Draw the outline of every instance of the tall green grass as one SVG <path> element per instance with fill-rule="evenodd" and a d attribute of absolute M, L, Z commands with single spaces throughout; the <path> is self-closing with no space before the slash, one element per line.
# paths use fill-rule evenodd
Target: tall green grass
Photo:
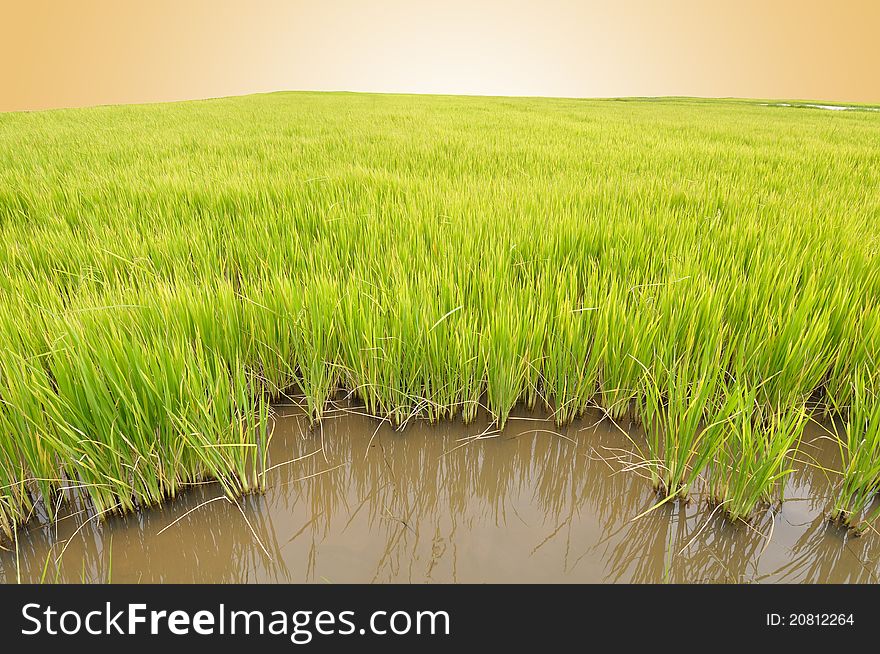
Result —
<path fill-rule="evenodd" d="M 867 482 L 878 455 L 865 441 L 863 415 L 874 415 L 852 388 L 857 376 L 876 389 L 880 309 L 880 116 L 870 112 L 825 112 L 730 101 L 597 101 L 285 93 L 198 102 L 0 115 L 0 528 L 8 533 L 34 513 L 51 515 L 71 493 L 87 497 L 98 511 L 128 510 L 160 501 L 199 479 L 218 479 L 230 495 L 259 489 L 270 399 L 294 388 L 303 394 L 316 421 L 339 388 L 354 394 L 371 411 L 401 424 L 412 418 L 471 420 L 483 406 L 502 425 L 517 402 L 546 407 L 563 424 L 596 404 L 615 420 L 642 425 L 653 483 L 669 495 L 684 496 L 699 475 L 708 475 L 718 499 L 736 518 L 777 497 L 807 406 L 848 419 L 846 486 L 868 497 L 877 489 Z M 835 515 L 850 516 L 864 501 L 845 498 Z"/>

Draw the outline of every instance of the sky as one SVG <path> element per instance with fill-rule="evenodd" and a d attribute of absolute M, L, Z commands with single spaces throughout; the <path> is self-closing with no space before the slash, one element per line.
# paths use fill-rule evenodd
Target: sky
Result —
<path fill-rule="evenodd" d="M 318 90 L 580 97 L 661 96 L 676 95 L 880 103 L 880 0 L 535 0 L 318 0 L 0 0 L 0 111 L 181 100 L 281 90 Z"/>

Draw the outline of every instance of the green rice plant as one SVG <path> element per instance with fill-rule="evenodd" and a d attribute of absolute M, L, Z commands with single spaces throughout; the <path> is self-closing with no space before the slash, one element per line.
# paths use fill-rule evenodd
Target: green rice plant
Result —
<path fill-rule="evenodd" d="M 846 335 L 841 339 L 837 357 L 826 381 L 826 392 L 828 399 L 826 413 L 846 416 L 849 407 L 854 406 L 856 389 L 880 388 L 880 304 L 875 303 L 863 307 L 857 306 L 852 309 L 853 314 L 845 323 Z"/>
<path fill-rule="evenodd" d="M 654 338 L 654 355 L 644 366 L 644 374 L 639 394 L 639 406 L 647 443 L 646 459 L 654 488 L 665 497 L 686 497 L 691 486 L 713 455 L 718 443 L 708 437 L 714 433 L 704 427 L 727 364 L 724 344 L 727 333 L 713 288 L 707 281 L 696 277 L 684 276 L 671 283 L 659 284 L 653 287 L 653 305 L 657 313 L 657 333 Z"/>
<path fill-rule="evenodd" d="M 0 430 L 5 434 L 17 434 L 18 438 L 0 438 L 0 530 L 11 538 L 17 522 L 31 515 L 37 498 L 42 497 L 48 500 L 45 504 L 50 517 L 54 516 L 56 492 L 62 481 L 52 452 L 42 436 L 51 432 L 55 427 L 48 418 L 40 399 L 41 394 L 52 393 L 45 372 L 40 364 L 18 354 L 6 351 L 0 359 L 0 382 L 2 386 L 2 403 L 0 407 Z"/>
<path fill-rule="evenodd" d="M 834 307 L 846 303 L 839 290 L 820 289 L 819 281 L 809 277 L 806 283 L 784 282 L 780 277 L 791 272 L 765 272 L 765 278 L 759 282 L 764 290 L 760 293 L 749 293 L 745 307 L 740 307 L 736 320 L 749 327 L 738 333 L 733 364 L 743 382 L 759 388 L 759 399 L 770 411 L 805 403 L 824 380 L 833 365 L 835 341 L 830 340 L 831 314 Z M 734 295 L 745 295 L 747 286 L 741 286 Z M 775 288 L 786 289 L 787 297 L 775 292 Z"/>
<path fill-rule="evenodd" d="M 605 288 L 605 293 L 597 311 L 595 340 L 597 348 L 589 355 L 598 359 L 599 382 L 598 403 L 612 420 L 619 420 L 627 415 L 632 422 L 642 419 L 635 405 L 646 373 L 646 363 L 652 360 L 654 341 L 658 327 L 658 317 L 652 307 L 633 294 L 630 289 L 624 289 L 616 282 L 612 281 Z"/>
<path fill-rule="evenodd" d="M 653 486 L 664 497 L 687 497 L 689 488 L 707 461 L 712 451 L 703 439 L 704 433 L 701 424 L 706 405 L 712 397 L 715 383 L 711 377 L 701 377 L 693 381 L 682 366 L 677 370 L 664 375 L 665 383 L 661 387 L 652 375 L 645 376 L 644 385 L 643 413 L 647 444 L 647 460 Z"/>
<path fill-rule="evenodd" d="M 880 487 L 880 397 L 876 390 L 866 383 L 864 375 L 857 375 L 853 381 L 852 400 L 846 430 L 845 438 L 842 442 L 843 466 L 843 482 L 831 512 L 831 520 L 851 528 L 862 533 L 877 516 L 877 510 L 866 516 L 865 512 L 870 508 Z"/>
<path fill-rule="evenodd" d="M 308 403 L 308 408 L 311 414 L 319 418 L 341 376 L 340 370 L 334 366 L 339 348 L 336 309 L 336 302 L 340 291 L 338 283 L 328 277 L 315 279 L 305 291 L 304 310 L 303 316 L 290 326 L 296 335 L 297 343 L 295 364 L 298 371 L 297 377 Z"/>
<path fill-rule="evenodd" d="M 763 403 L 759 389 L 739 385 L 726 388 L 719 399 L 710 429 L 713 441 L 717 443 L 709 472 L 712 498 L 732 521 L 749 520 L 759 506 L 774 504 L 783 500 L 785 478 L 793 472 L 792 465 L 809 415 L 803 406 L 790 407 L 780 412 L 769 411 Z"/>
<path fill-rule="evenodd" d="M 598 276 L 591 275 L 582 288 L 574 270 L 560 272 L 546 287 L 552 298 L 549 302 L 552 312 L 546 333 L 545 354 L 541 366 L 547 397 L 555 399 L 555 406 L 551 407 L 557 424 L 562 425 L 578 417 L 594 402 L 598 391 L 600 361 L 595 352 L 599 345 L 595 338 L 595 326 L 599 302 L 600 289 Z"/>

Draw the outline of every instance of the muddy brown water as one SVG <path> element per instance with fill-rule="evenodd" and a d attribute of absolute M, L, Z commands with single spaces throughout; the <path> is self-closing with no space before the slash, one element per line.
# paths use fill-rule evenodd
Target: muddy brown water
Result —
<path fill-rule="evenodd" d="M 633 520 L 658 501 L 647 481 L 627 467 L 638 432 L 627 434 L 592 415 L 562 430 L 532 414 L 518 413 L 500 435 L 487 430 L 486 422 L 468 425 L 412 423 L 401 433 L 348 407 L 332 413 L 319 429 L 310 429 L 298 409 L 278 407 L 271 444 L 267 493 L 229 502 L 219 494 L 216 484 L 199 486 L 159 508 L 101 522 L 77 511 L 51 525 L 33 525 L 19 535 L 18 550 L 0 551 L 0 581 L 125 582 L 686 582 L 876 582 L 880 573 L 880 536 L 849 537 L 825 519 L 838 478 L 820 468 L 838 469 L 836 449 L 815 424 L 808 429 L 800 456 L 815 463 L 790 477 L 781 509 L 762 513 L 751 525 L 729 523 L 699 500 L 666 505 Z"/>

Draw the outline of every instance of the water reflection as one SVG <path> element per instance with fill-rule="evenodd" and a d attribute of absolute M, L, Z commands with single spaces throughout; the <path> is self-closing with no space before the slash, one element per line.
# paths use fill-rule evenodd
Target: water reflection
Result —
<path fill-rule="evenodd" d="M 647 482 L 632 470 L 631 440 L 640 437 L 588 417 L 560 432 L 533 414 L 518 413 L 502 433 L 493 432 L 485 422 L 465 426 L 455 422 L 432 426 L 413 422 L 402 434 L 347 407 L 331 415 L 320 427 L 310 428 L 294 409 L 280 409 L 270 449 L 272 469 L 267 494 L 228 501 L 211 485 L 200 486 L 161 508 L 100 522 L 82 506 L 72 506 L 71 515 L 55 525 L 35 527 L 20 535 L 18 551 L 0 552 L 0 580 L 154 582 L 685 582 L 877 582 L 880 537 L 848 538 L 824 519 L 833 489 L 834 475 L 817 467 L 806 468 L 789 479 L 786 504 L 757 516 L 750 524 L 732 525 L 699 500 L 666 504 L 636 520 L 632 520 L 658 501 Z M 812 427 L 799 455 L 832 470 L 837 467 L 836 449 Z"/>

